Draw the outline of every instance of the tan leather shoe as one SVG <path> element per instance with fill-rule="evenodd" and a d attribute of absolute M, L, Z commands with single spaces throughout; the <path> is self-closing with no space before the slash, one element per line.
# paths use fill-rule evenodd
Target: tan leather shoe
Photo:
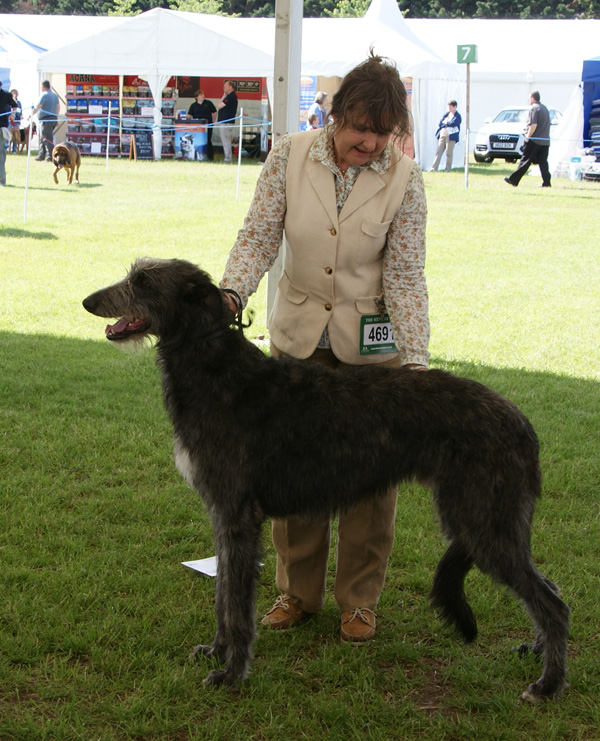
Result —
<path fill-rule="evenodd" d="M 376 632 L 376 617 L 374 612 L 367 608 L 355 608 L 355 609 L 343 612 L 342 615 L 341 637 L 343 641 L 360 642 L 368 641 L 373 638 Z"/>
<path fill-rule="evenodd" d="M 273 606 L 262 619 L 261 623 L 268 628 L 279 630 L 284 630 L 292 628 L 306 618 L 308 614 L 295 604 L 291 602 L 289 597 L 278 596 Z"/>

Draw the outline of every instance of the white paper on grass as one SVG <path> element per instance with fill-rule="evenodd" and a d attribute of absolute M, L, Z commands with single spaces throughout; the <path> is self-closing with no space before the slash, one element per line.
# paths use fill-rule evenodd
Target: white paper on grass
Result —
<path fill-rule="evenodd" d="M 197 560 L 182 562 L 183 565 L 211 577 L 215 577 L 217 573 L 218 560 L 216 556 Z"/>
<path fill-rule="evenodd" d="M 216 577 L 218 566 L 218 557 L 214 556 L 212 557 L 180 563 L 183 565 L 211 577 Z M 259 566 L 262 568 L 263 564 L 259 562 Z"/>

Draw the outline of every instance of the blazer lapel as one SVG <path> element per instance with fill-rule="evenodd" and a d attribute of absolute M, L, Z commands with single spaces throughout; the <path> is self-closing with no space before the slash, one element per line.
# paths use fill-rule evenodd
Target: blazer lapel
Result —
<path fill-rule="evenodd" d="M 339 221 L 341 222 L 347 218 L 365 203 L 377 194 L 386 185 L 381 176 L 371 169 L 365 169 L 358 177 L 339 215 Z"/>
<path fill-rule="evenodd" d="M 338 225 L 338 217 L 335 190 L 335 184 L 332 188 L 333 173 L 326 167 L 320 163 L 309 159 L 307 162 L 307 168 L 308 176 L 312 186 L 323 205 L 328 215 L 334 224 Z"/>

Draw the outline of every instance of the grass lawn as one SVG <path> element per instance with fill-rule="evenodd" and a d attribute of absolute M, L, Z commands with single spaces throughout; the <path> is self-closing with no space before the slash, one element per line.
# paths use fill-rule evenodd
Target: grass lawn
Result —
<path fill-rule="evenodd" d="M 236 200 L 236 168 L 218 163 L 138 162 L 84 158 L 78 186 L 54 185 L 49 163 L 30 162 L 27 220 L 24 216 L 26 158 L 8 155 L 0 233 L 0 741 L 250 739 L 260 741 L 288 739 L 500 739 L 504 740 L 600 739 L 599 675 L 600 653 L 600 523 L 598 497 L 600 474 L 600 270 L 598 256 L 599 185 L 556 180 L 551 190 L 539 189 L 540 177 L 526 177 L 517 190 L 502 182 L 511 169 L 500 164 L 472 166 L 467 190 L 462 172 L 425 174 L 429 206 L 427 271 L 432 325 L 432 364 L 481 381 L 514 400 L 532 420 L 541 440 L 544 491 L 534 521 L 533 548 L 536 564 L 557 584 L 572 610 L 569 688 L 560 703 L 524 704 L 517 698 L 541 672 L 534 658 L 519 659 L 511 648 L 532 637 L 529 618 L 514 598 L 475 571 L 467 579 L 467 593 L 479 623 L 479 639 L 466 649 L 441 624 L 426 602 L 435 566 L 444 549 L 426 490 L 413 485 L 400 488 L 395 549 L 380 605 L 378 638 L 365 646 L 344 645 L 338 638 L 339 614 L 330 594 L 323 613 L 284 635 L 258 631 L 252 675 L 237 696 L 201 685 L 212 663 L 187 661 L 192 645 L 210 641 L 214 628 L 214 583 L 179 564 L 214 553 L 205 507 L 180 479 L 172 461 L 171 430 L 161 403 L 159 379 L 152 351 L 133 356 L 117 352 L 103 340 L 104 321 L 85 313 L 80 301 L 93 290 L 122 278 L 134 257 L 145 256 L 189 258 L 218 279 L 250 201 L 261 166 L 244 162 Z M 262 614 L 274 601 L 275 554 L 265 531 L 265 563 L 257 610 Z M 265 287 L 252 300 L 257 313 L 249 337 L 265 334 Z"/>

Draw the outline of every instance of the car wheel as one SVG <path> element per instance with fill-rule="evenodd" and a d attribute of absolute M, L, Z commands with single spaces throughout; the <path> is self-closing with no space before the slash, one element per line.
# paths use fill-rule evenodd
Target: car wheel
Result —
<path fill-rule="evenodd" d="M 516 157 L 506 157 L 505 160 L 505 162 L 510 163 L 514 163 L 518 162 L 520 158 Z"/>
<path fill-rule="evenodd" d="M 474 158 L 477 163 L 491 163 L 493 160 L 493 158 L 489 156 L 483 156 L 475 154 Z"/>

